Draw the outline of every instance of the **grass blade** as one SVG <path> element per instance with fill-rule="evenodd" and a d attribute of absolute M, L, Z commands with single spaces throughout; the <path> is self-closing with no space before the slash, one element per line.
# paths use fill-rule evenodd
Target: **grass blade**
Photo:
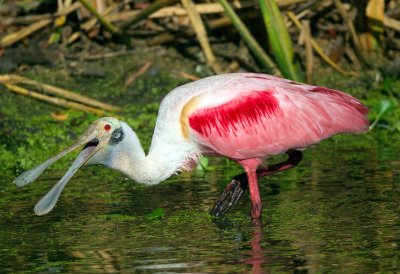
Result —
<path fill-rule="evenodd" d="M 280 71 L 277 68 L 275 64 L 258 43 L 244 24 L 234 10 L 226 0 L 218 0 L 223 7 L 227 16 L 228 16 L 246 44 L 263 67 L 267 69 L 271 73 L 276 75 L 280 75 Z"/>
<path fill-rule="evenodd" d="M 303 76 L 301 72 L 299 64 L 294 60 L 294 54 L 292 42 L 290 39 L 288 32 L 285 25 L 284 20 L 276 3 L 275 0 L 259 0 L 259 2 L 262 14 L 267 31 L 270 45 L 274 54 L 276 62 L 284 77 L 292 79 L 298 81 L 304 81 Z"/>

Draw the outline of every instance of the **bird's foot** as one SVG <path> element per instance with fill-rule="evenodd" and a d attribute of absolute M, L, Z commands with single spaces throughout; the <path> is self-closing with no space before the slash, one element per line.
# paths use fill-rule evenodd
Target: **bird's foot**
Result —
<path fill-rule="evenodd" d="M 244 192 L 248 185 L 246 177 L 240 175 L 233 178 L 232 180 L 227 186 L 223 192 L 215 203 L 213 208 L 210 212 L 210 214 L 216 217 L 220 217 L 224 215 L 232 208 L 237 204 Z"/>

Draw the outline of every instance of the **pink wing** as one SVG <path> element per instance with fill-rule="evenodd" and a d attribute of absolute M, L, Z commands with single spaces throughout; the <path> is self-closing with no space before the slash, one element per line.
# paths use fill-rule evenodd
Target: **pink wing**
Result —
<path fill-rule="evenodd" d="M 234 159 L 263 158 L 270 155 L 283 153 L 289 149 L 300 149 L 314 144 L 337 133 L 355 133 L 365 131 L 369 125 L 366 115 L 369 111 L 363 104 L 351 96 L 342 92 L 322 87 L 317 87 L 301 84 L 278 78 L 265 79 L 267 90 L 251 90 L 237 92 L 236 96 L 216 106 L 197 109 L 188 116 L 189 123 L 193 135 L 206 152 L 220 154 Z M 201 99 L 212 101 L 217 99 L 218 93 L 210 93 Z M 280 86 L 271 88 L 271 81 Z M 249 76 L 245 78 L 261 78 Z"/>

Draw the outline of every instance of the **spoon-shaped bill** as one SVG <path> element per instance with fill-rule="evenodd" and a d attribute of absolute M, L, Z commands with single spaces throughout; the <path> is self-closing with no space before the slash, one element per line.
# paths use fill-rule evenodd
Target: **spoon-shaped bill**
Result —
<path fill-rule="evenodd" d="M 48 193 L 39 200 L 34 209 L 35 214 L 39 216 L 43 215 L 47 213 L 53 209 L 62 191 L 68 182 L 80 167 L 87 162 L 96 151 L 96 145 L 87 145 L 80 153 L 77 158 L 71 166 L 67 172 Z"/>
<path fill-rule="evenodd" d="M 63 156 L 61 153 L 55 157 L 47 160 L 41 164 L 30 170 L 28 170 L 23 173 L 17 177 L 14 181 L 17 187 L 21 187 L 32 182 L 38 178 L 45 170 L 49 166 Z"/>
<path fill-rule="evenodd" d="M 72 151 L 96 138 L 97 132 L 90 126 L 87 131 L 70 147 L 62 151 L 54 157 L 47 160 L 33 169 L 26 171 L 17 177 L 14 181 L 17 187 L 21 187 L 30 183 L 37 179 L 49 166 L 58 160 L 65 155 Z"/>

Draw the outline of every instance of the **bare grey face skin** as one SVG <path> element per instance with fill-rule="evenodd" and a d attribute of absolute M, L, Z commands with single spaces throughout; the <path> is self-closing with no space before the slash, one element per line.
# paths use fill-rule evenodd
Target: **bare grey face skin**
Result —
<path fill-rule="evenodd" d="M 113 132 L 110 139 L 108 143 L 109 145 L 114 146 L 120 143 L 124 138 L 124 133 L 122 128 L 120 127 L 121 128 L 116 128 Z"/>
<path fill-rule="evenodd" d="M 78 148 L 83 146 L 83 148 L 67 172 L 46 195 L 41 198 L 34 208 L 34 212 L 39 216 L 47 213 L 53 209 L 63 189 L 71 178 L 77 171 L 81 167 L 101 149 L 109 145 L 115 145 L 123 140 L 124 136 L 120 123 L 116 118 L 106 117 L 93 122 L 89 127 L 72 146 L 62 151 L 54 157 L 49 159 L 36 167 L 23 173 L 15 179 L 15 183 L 19 188 L 34 181 L 52 164 L 68 153 Z"/>

